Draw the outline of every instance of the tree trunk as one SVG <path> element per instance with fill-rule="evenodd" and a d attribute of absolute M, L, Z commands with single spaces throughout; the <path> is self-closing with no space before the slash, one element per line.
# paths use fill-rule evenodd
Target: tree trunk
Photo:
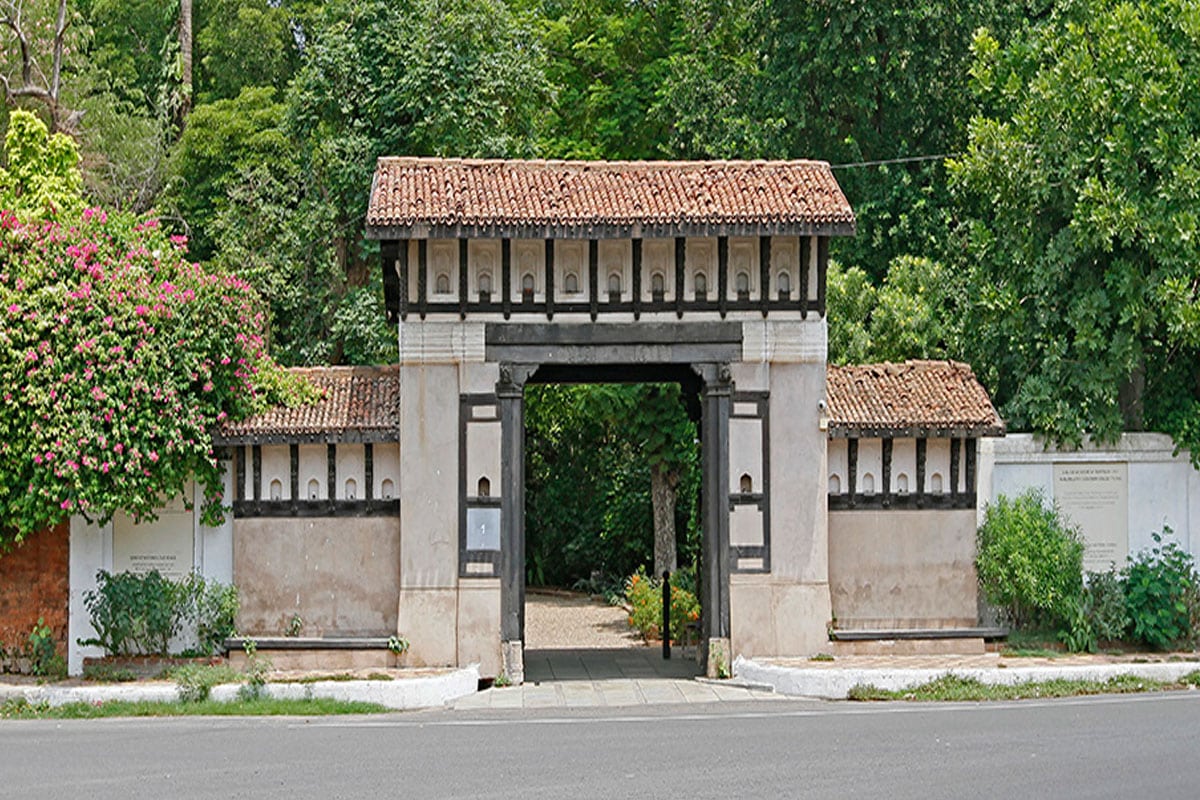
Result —
<path fill-rule="evenodd" d="M 1119 402 L 1125 426 L 1125 431 L 1144 431 L 1144 398 L 1146 374 L 1144 363 L 1140 363 L 1133 371 L 1119 389 Z"/>
<path fill-rule="evenodd" d="M 651 467 L 651 486 L 654 526 L 654 575 L 659 578 L 664 571 L 675 572 L 677 564 L 675 522 L 676 492 L 679 479 L 678 473 L 659 464 Z"/>
<path fill-rule="evenodd" d="M 193 0 L 180 0 L 179 38 L 180 50 L 180 93 L 178 113 L 179 127 L 181 131 L 192 108 L 193 83 Z"/>

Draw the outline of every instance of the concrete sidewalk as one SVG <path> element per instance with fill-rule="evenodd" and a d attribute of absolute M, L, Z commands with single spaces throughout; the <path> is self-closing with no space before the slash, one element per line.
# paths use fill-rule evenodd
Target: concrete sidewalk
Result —
<path fill-rule="evenodd" d="M 1144 656 L 1065 655 L 1057 658 L 1006 657 L 996 653 L 982 655 L 880 656 L 840 656 L 832 660 L 817 661 L 801 658 L 737 658 L 733 665 L 735 677 L 752 684 L 772 687 L 779 694 L 795 697 L 830 699 L 846 699 L 853 686 L 866 685 L 893 691 L 911 688 L 948 674 L 977 680 L 986 684 L 1004 685 L 1057 679 L 1102 681 L 1122 675 L 1165 681 L 1175 680 L 1200 669 L 1200 654 L 1193 653 Z"/>
<path fill-rule="evenodd" d="M 494 687 L 453 702 L 452 707 L 459 710 L 494 709 L 606 707 L 620 707 L 676 704 L 680 705 L 759 700 L 777 700 L 782 697 L 766 687 L 750 687 L 730 681 L 708 681 L 700 678 L 693 651 L 674 650 L 672 659 L 664 660 L 658 648 L 638 647 L 621 650 L 601 648 L 579 649 L 530 649 L 526 651 L 526 679 L 524 685 L 513 687 Z"/>

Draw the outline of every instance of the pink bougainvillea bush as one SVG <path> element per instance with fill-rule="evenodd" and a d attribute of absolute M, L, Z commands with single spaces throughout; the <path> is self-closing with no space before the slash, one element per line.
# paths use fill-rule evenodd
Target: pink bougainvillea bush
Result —
<path fill-rule="evenodd" d="M 156 221 L 88 209 L 49 221 L 21 219 L 9 212 L 0 212 L 0 532 L 0 547 L 76 513 L 104 522 L 120 509 L 139 519 L 152 516 L 165 498 L 178 496 L 193 476 L 209 489 L 204 511 L 209 522 L 219 517 L 220 472 L 209 433 L 226 417 L 241 417 L 261 403 L 266 373 L 276 370 L 266 353 L 264 312 L 253 289 L 234 276 L 210 272 L 186 258 L 186 241 L 163 232 Z"/>

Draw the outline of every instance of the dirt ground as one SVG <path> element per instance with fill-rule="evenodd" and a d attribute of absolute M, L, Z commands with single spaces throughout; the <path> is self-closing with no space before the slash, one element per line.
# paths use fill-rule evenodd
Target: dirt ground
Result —
<path fill-rule="evenodd" d="M 640 635 L 628 625 L 626 612 L 623 608 L 609 605 L 600 600 L 593 600 L 586 595 L 559 593 L 541 593 L 530 590 L 526 596 L 525 646 L 532 649 L 557 648 L 620 649 L 647 647 Z"/>

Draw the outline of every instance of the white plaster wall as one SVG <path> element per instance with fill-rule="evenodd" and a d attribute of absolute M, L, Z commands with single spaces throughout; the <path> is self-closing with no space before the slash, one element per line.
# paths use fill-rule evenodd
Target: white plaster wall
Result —
<path fill-rule="evenodd" d="M 499 240 L 489 240 L 471 239 L 468 244 L 469 288 L 472 300 L 478 300 L 480 288 L 480 276 L 486 274 L 490 280 L 492 300 L 497 301 L 502 300 L 501 246 Z M 416 262 L 410 259 L 410 278 L 414 271 L 411 267 Z M 409 294 L 411 299 L 416 294 Z"/>
<path fill-rule="evenodd" d="M 748 283 L 751 299 L 759 299 L 760 272 L 758 244 L 757 238 L 745 237 L 730 237 L 728 241 L 728 282 L 726 296 L 729 300 L 738 300 L 737 281 L 738 273 L 745 273 Z"/>
<path fill-rule="evenodd" d="M 291 500 L 290 461 L 290 448 L 286 445 L 265 445 L 261 447 L 262 459 L 262 475 L 261 498 L 269 501 L 272 497 L 271 489 L 273 481 L 279 481 L 280 500 Z M 247 465 L 247 477 L 250 484 L 245 497 L 254 498 L 252 460 Z M 305 482 L 301 481 L 300 488 L 301 497 L 307 497 L 304 493 Z"/>
<path fill-rule="evenodd" d="M 787 273 L 791 291 L 788 299 L 797 300 L 803 293 L 803 288 L 799 283 L 798 241 L 797 237 L 782 237 L 776 236 L 771 238 L 772 291 L 773 297 L 777 300 L 781 273 Z"/>
<path fill-rule="evenodd" d="M 580 240 L 555 240 L 555 302 L 572 303 L 588 301 L 589 277 L 587 242 Z M 575 293 L 566 293 L 567 275 L 575 274 L 579 291 Z"/>
<path fill-rule="evenodd" d="M 299 491 L 301 500 L 329 500 L 327 491 L 328 475 L 328 453 L 326 444 L 300 444 L 299 449 Z"/>
<path fill-rule="evenodd" d="M 882 444 L 880 439 L 860 439 L 858 443 L 856 486 L 856 492 L 861 495 L 881 494 L 883 489 L 882 478 Z"/>
<path fill-rule="evenodd" d="M 927 439 L 926 462 L 926 493 L 937 494 L 933 490 L 934 482 L 933 478 L 935 474 L 940 476 L 942 481 L 942 493 L 948 495 L 951 491 L 949 465 L 950 461 L 950 439 Z"/>
<path fill-rule="evenodd" d="M 619 279 L 621 289 L 620 300 L 625 301 L 632 300 L 632 244 L 630 239 L 615 239 L 613 240 L 599 240 L 598 245 L 598 288 L 600 303 L 606 303 L 610 300 L 609 290 L 610 276 L 616 275 Z"/>
<path fill-rule="evenodd" d="M 399 497 L 400 453 L 400 445 L 393 443 L 375 443 L 373 447 L 374 490 L 372 495 L 377 499 L 394 499 Z M 387 497 L 383 487 L 386 480 L 391 482 L 391 498 Z"/>
<path fill-rule="evenodd" d="M 94 637 L 96 633 L 90 622 L 84 599 L 85 593 L 97 588 L 96 575 L 99 570 L 112 570 L 112 524 L 101 527 L 92 524 L 77 516 L 71 518 L 70 527 L 68 648 L 68 672 L 72 675 L 82 674 L 83 657 L 104 655 L 102 649 L 95 646 L 83 646 L 78 643 L 80 639 L 88 639 Z"/>
<path fill-rule="evenodd" d="M 980 446 L 979 490 L 982 498 L 992 502 L 1001 495 L 1013 496 L 1031 488 L 1040 488 L 1050 501 L 1054 496 L 1054 463 L 1127 463 L 1128 481 L 1128 530 L 1130 555 L 1152 545 L 1151 534 L 1169 525 L 1179 543 L 1195 556 L 1200 555 L 1200 474 L 1191 465 L 1187 451 L 1173 454 L 1174 445 L 1169 437 L 1161 434 L 1126 433 L 1116 445 L 1101 446 L 1087 440 L 1079 450 L 1065 451 L 1045 445 L 1031 434 L 1011 434 L 1001 439 L 983 439 Z M 978 519 L 983 520 L 984 506 L 981 502 Z"/>
<path fill-rule="evenodd" d="M 733 418 L 729 420 L 730 448 L 730 481 L 729 492 L 735 494 L 741 492 L 741 477 L 748 474 L 752 480 L 752 492 L 761 492 L 763 487 L 762 460 L 763 445 L 761 420 L 755 419 Z"/>
<path fill-rule="evenodd" d="M 891 471 L 891 491 L 895 494 L 900 494 L 900 477 L 903 473 L 907 478 L 907 493 L 914 495 L 917 491 L 916 458 L 916 443 L 914 439 L 908 438 L 902 438 L 893 440 L 893 449 Z"/>
<path fill-rule="evenodd" d="M 430 240 L 428 247 L 427 297 L 430 302 L 452 302 L 458 300 L 458 242 L 454 240 Z M 438 292 L 438 276 L 446 277 L 446 292 Z M 410 265 L 415 264 L 415 261 L 410 261 Z M 415 299 L 416 294 L 409 295 Z"/>
<path fill-rule="evenodd" d="M 543 240 L 514 240 L 511 245 L 512 269 L 512 279 L 511 296 L 514 303 L 520 303 L 523 299 L 524 278 L 527 274 L 533 277 L 534 301 L 539 302 L 545 300 L 545 246 Z"/>
<path fill-rule="evenodd" d="M 195 527 L 195 536 L 197 548 L 196 561 L 197 570 L 207 578 L 228 584 L 233 582 L 233 512 L 226 510 L 221 526 L 209 527 L 202 525 L 200 511 L 204 498 L 204 487 L 197 482 L 194 488 L 194 505 L 197 511 L 193 516 Z M 227 506 L 232 497 L 233 483 L 231 464 L 226 463 L 222 488 L 223 501 Z"/>
<path fill-rule="evenodd" d="M 642 282 L 642 300 L 649 303 L 653 298 L 653 290 L 652 276 L 657 272 L 663 276 L 664 301 L 673 301 L 675 284 L 674 273 L 674 239 L 656 239 L 643 239 L 642 254 L 643 271 Z"/>
<path fill-rule="evenodd" d="M 365 477 L 365 452 L 362 444 L 337 444 L 336 449 L 336 458 L 335 498 L 341 500 L 366 500 Z M 347 484 L 351 479 L 354 483 L 354 497 L 349 497 Z"/>
<path fill-rule="evenodd" d="M 836 476 L 840 490 L 837 494 L 845 494 L 848 489 L 848 465 L 847 440 L 839 438 L 828 441 L 827 450 L 828 472 L 830 479 Z"/>
<path fill-rule="evenodd" d="M 685 300 L 695 300 L 695 277 L 698 273 L 705 275 L 706 285 L 706 298 L 711 299 L 718 297 L 717 268 L 717 253 L 716 240 L 708 238 L 690 238 L 686 240 L 685 272 Z"/>
<path fill-rule="evenodd" d="M 490 422 L 478 422 L 467 425 L 467 495 L 476 495 L 479 479 L 484 476 L 488 479 L 490 487 L 490 497 L 501 497 L 503 489 L 501 471 L 501 424 L 498 419 Z M 497 412 L 496 407 L 486 407 L 495 416 Z"/>

